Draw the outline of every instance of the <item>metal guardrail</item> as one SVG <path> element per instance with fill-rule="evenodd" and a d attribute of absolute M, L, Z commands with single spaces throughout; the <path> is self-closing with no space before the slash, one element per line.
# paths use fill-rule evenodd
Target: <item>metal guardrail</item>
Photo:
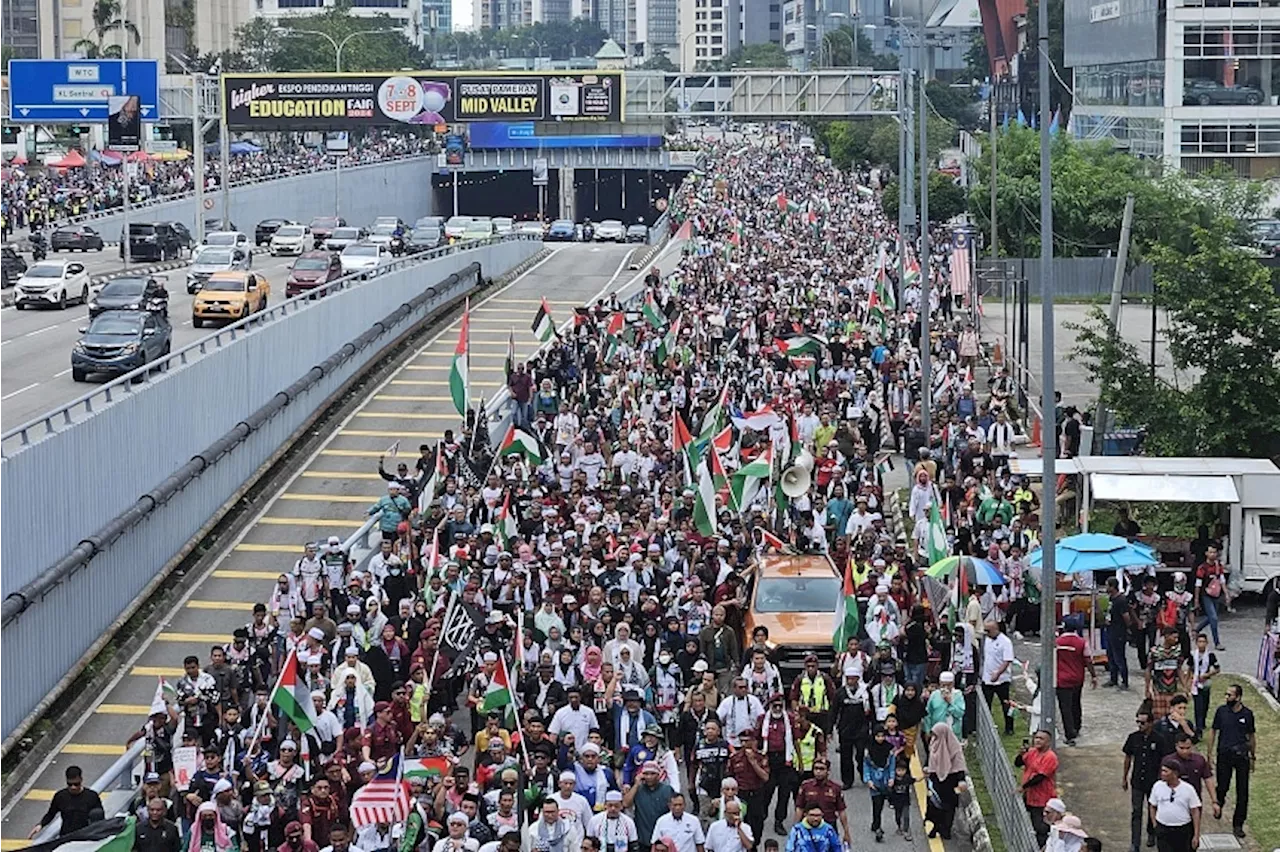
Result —
<path fill-rule="evenodd" d="M 8 457 L 43 437 L 74 425 L 80 416 L 94 413 L 97 407 L 112 404 L 117 396 L 133 394 L 164 378 L 169 368 L 183 366 L 231 343 L 266 323 L 278 321 L 306 308 L 312 301 L 334 292 L 359 285 L 383 275 L 426 261 L 473 248 L 511 240 L 525 240 L 534 238 L 517 234 L 478 240 L 464 241 L 400 258 L 370 272 L 353 273 L 273 306 L 262 312 L 239 320 L 166 356 L 99 386 L 78 398 L 0 435 L 0 456 Z"/>
<path fill-rule="evenodd" d="M 103 795 L 106 808 L 106 816 L 111 817 L 114 807 L 106 796 L 114 792 L 129 793 L 128 799 L 121 807 L 126 808 L 134 799 L 141 784 L 143 771 L 142 758 L 146 743 L 144 738 L 136 741 L 126 749 L 125 753 L 114 762 L 99 776 L 89 784 L 89 788 Z M 356 570 L 364 570 L 378 549 L 371 544 L 370 537 L 377 528 L 380 513 L 372 516 L 343 542 L 342 548 L 356 564 Z M 59 814 L 31 840 L 32 845 L 48 842 L 57 838 L 61 828 L 62 819 Z M 116 808 L 116 814 L 124 812 Z"/>
<path fill-rule="evenodd" d="M 977 700 L 977 753 L 982 766 L 982 772 L 996 811 L 996 816 L 1008 852 L 1039 852 L 1040 848 L 1024 805 L 1013 768 L 1005 751 L 987 701 Z"/>

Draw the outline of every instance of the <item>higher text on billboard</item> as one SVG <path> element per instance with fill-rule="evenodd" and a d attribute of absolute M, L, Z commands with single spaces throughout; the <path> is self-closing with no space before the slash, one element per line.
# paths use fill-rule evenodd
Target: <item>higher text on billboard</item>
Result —
<path fill-rule="evenodd" d="M 492 121 L 623 121 L 623 78 L 620 72 L 512 72 L 446 73 L 432 71 L 391 74 L 224 74 L 222 81 L 224 111 L 228 126 L 245 129 L 270 128 L 303 130 L 346 129 L 362 126 L 427 125 Z"/>

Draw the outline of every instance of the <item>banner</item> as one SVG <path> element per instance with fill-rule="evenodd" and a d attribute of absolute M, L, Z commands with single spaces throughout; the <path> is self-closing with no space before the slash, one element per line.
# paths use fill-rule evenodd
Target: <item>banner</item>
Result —
<path fill-rule="evenodd" d="M 233 128 L 313 130 L 408 124 L 433 126 L 452 123 L 495 121 L 623 121 L 623 79 L 620 71 L 556 72 L 482 72 L 470 73 L 425 71 L 421 72 L 334 74 L 234 74 L 221 76 L 224 121 Z"/>
<path fill-rule="evenodd" d="M 141 122 L 140 101 L 138 95 L 126 95 L 109 97 L 108 148 L 117 151 L 135 151 L 139 149 L 141 133 Z"/>

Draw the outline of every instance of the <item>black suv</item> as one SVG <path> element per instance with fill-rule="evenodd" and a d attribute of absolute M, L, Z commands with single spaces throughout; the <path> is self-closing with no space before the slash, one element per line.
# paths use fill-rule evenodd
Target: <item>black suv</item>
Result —
<path fill-rule="evenodd" d="M 181 238 L 171 224 L 166 222 L 155 222 L 151 223 L 130 223 L 129 228 L 130 260 L 138 260 L 166 261 L 180 257 L 182 246 Z M 124 258 L 123 233 L 119 257 Z"/>
<path fill-rule="evenodd" d="M 169 294 L 162 279 L 149 276 L 130 276 L 115 279 L 107 283 L 88 304 L 90 319 L 110 310 L 148 311 L 168 317 Z"/>
<path fill-rule="evenodd" d="M 0 275 L 2 275 L 0 286 L 7 288 L 15 285 L 17 281 L 25 272 L 28 266 L 24 258 L 10 245 L 3 245 L 0 257 Z"/>
<path fill-rule="evenodd" d="M 271 242 L 271 238 L 282 225 L 294 224 L 291 220 L 284 218 L 270 218 L 258 222 L 255 228 L 254 235 L 254 240 L 255 246 L 260 246 L 267 245 Z"/>

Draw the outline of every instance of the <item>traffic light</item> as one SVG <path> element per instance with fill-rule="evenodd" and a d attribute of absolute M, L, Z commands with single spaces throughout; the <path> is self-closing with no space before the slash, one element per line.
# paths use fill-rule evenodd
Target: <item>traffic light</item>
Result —
<path fill-rule="evenodd" d="M 5 144 L 13 144 L 17 142 L 18 135 L 20 131 L 17 126 L 5 126 L 0 129 L 0 140 Z"/>

